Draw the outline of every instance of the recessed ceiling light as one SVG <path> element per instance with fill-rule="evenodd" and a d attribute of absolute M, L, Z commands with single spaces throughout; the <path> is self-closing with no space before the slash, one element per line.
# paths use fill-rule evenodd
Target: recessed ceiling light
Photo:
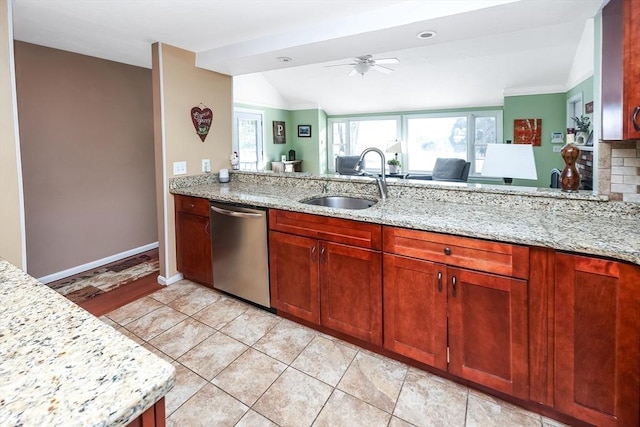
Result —
<path fill-rule="evenodd" d="M 435 37 L 437 33 L 434 31 L 424 31 L 420 32 L 415 36 L 419 39 L 423 40 Z"/>
<path fill-rule="evenodd" d="M 281 56 L 276 58 L 279 62 L 283 62 L 284 63 L 293 61 L 291 57 Z"/>

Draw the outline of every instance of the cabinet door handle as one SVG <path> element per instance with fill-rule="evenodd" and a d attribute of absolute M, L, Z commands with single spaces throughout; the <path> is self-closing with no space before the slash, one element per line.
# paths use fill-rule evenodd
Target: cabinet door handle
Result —
<path fill-rule="evenodd" d="M 321 244 L 320 257 L 320 261 L 321 263 L 325 263 L 326 262 L 325 257 L 325 248 L 324 244 Z"/>
<path fill-rule="evenodd" d="M 639 112 L 640 112 L 640 106 L 636 106 L 634 109 L 634 111 L 632 117 L 632 123 L 634 128 L 636 132 L 640 132 L 640 126 L 637 121 L 637 117 Z"/>
<path fill-rule="evenodd" d="M 449 247 L 445 247 L 444 252 L 445 255 L 451 255 L 451 249 Z"/>
<path fill-rule="evenodd" d="M 205 234 L 210 235 L 210 222 L 206 222 L 204 232 L 205 230 Z"/>
<path fill-rule="evenodd" d="M 437 277 L 437 288 L 439 293 L 443 292 L 442 291 L 442 273 L 440 272 L 438 272 Z"/>
<path fill-rule="evenodd" d="M 312 262 L 315 263 L 316 261 L 316 245 L 313 245 L 310 251 L 310 257 Z"/>
<path fill-rule="evenodd" d="M 454 299 L 457 295 L 457 280 L 455 276 L 453 276 L 452 279 L 452 297 L 454 297 Z"/>

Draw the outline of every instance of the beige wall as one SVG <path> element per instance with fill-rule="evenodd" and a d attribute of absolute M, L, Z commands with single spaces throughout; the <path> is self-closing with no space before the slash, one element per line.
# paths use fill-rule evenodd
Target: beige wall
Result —
<path fill-rule="evenodd" d="M 153 243 L 157 241 L 153 131 L 153 114 L 151 70 L 16 41 L 15 47 L 18 105 L 24 186 L 28 272 L 35 277 L 41 277 Z"/>
<path fill-rule="evenodd" d="M 10 7 L 10 3 L 6 0 L 0 0 L 0 256 L 17 266 L 24 269 L 26 265 L 24 246 L 23 208 L 21 184 L 20 156 L 14 124 L 16 112 L 14 106 L 15 87 L 12 78 L 13 65 L 12 48 L 13 40 Z"/>
<path fill-rule="evenodd" d="M 173 175 L 173 161 L 187 161 L 187 175 L 196 175 L 201 173 L 201 159 L 207 158 L 211 160 L 212 171 L 216 172 L 222 168 L 230 168 L 229 157 L 231 152 L 232 130 L 232 77 L 195 67 L 195 53 L 187 51 L 164 44 L 154 44 L 153 49 L 154 100 L 156 163 L 160 166 L 156 172 L 158 199 L 158 217 L 160 250 L 165 259 L 161 264 L 161 275 L 170 282 L 178 273 L 176 269 L 174 211 L 173 197 L 168 191 L 168 181 Z M 191 121 L 190 110 L 202 103 L 213 110 L 212 128 L 203 143 L 196 133 Z"/>

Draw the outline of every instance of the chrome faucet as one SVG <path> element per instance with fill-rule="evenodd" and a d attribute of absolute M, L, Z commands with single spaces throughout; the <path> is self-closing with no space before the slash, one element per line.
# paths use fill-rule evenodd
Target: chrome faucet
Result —
<path fill-rule="evenodd" d="M 379 149 L 374 147 L 369 147 L 364 150 L 360 156 L 354 167 L 354 170 L 361 172 L 365 175 L 370 176 L 375 178 L 380 194 L 381 199 L 386 200 L 388 195 L 385 172 L 385 156 L 383 152 Z M 374 174 L 367 173 L 362 167 L 362 163 L 364 158 L 367 153 L 373 151 L 380 155 L 381 161 L 381 176 Z"/>

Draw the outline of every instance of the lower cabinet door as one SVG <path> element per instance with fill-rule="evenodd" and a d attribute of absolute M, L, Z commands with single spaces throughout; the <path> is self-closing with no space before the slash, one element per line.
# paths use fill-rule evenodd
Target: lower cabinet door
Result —
<path fill-rule="evenodd" d="M 622 263 L 567 254 L 556 254 L 555 259 L 555 407 L 561 411 L 592 424 L 600 426 L 640 426 L 640 299 L 639 295 L 640 275 L 637 267 Z"/>
<path fill-rule="evenodd" d="M 270 231 L 269 236 L 270 271 L 270 285 L 272 304 L 276 309 L 319 325 L 320 321 L 318 254 L 319 250 L 317 240 L 278 232 Z"/>
<path fill-rule="evenodd" d="M 452 374 L 520 398 L 528 399 L 528 374 L 527 281 L 460 269 L 449 268 L 447 274 L 449 294 L 449 349 L 450 353 L 449 370 Z"/>
<path fill-rule="evenodd" d="M 319 247 L 321 310 L 321 324 L 332 329 L 374 344 L 382 345 L 382 299 L 381 254 L 377 251 L 321 241 Z"/>
<path fill-rule="evenodd" d="M 435 263 L 393 255 L 383 254 L 384 284 L 384 347 L 390 350 L 442 370 L 447 371 L 447 312 L 446 267 Z"/>
<path fill-rule="evenodd" d="M 176 239 L 177 269 L 184 274 L 182 275 L 187 279 L 212 287 L 213 283 L 212 250 L 211 243 L 210 222 L 208 217 L 182 212 L 177 212 L 176 217 Z"/>

